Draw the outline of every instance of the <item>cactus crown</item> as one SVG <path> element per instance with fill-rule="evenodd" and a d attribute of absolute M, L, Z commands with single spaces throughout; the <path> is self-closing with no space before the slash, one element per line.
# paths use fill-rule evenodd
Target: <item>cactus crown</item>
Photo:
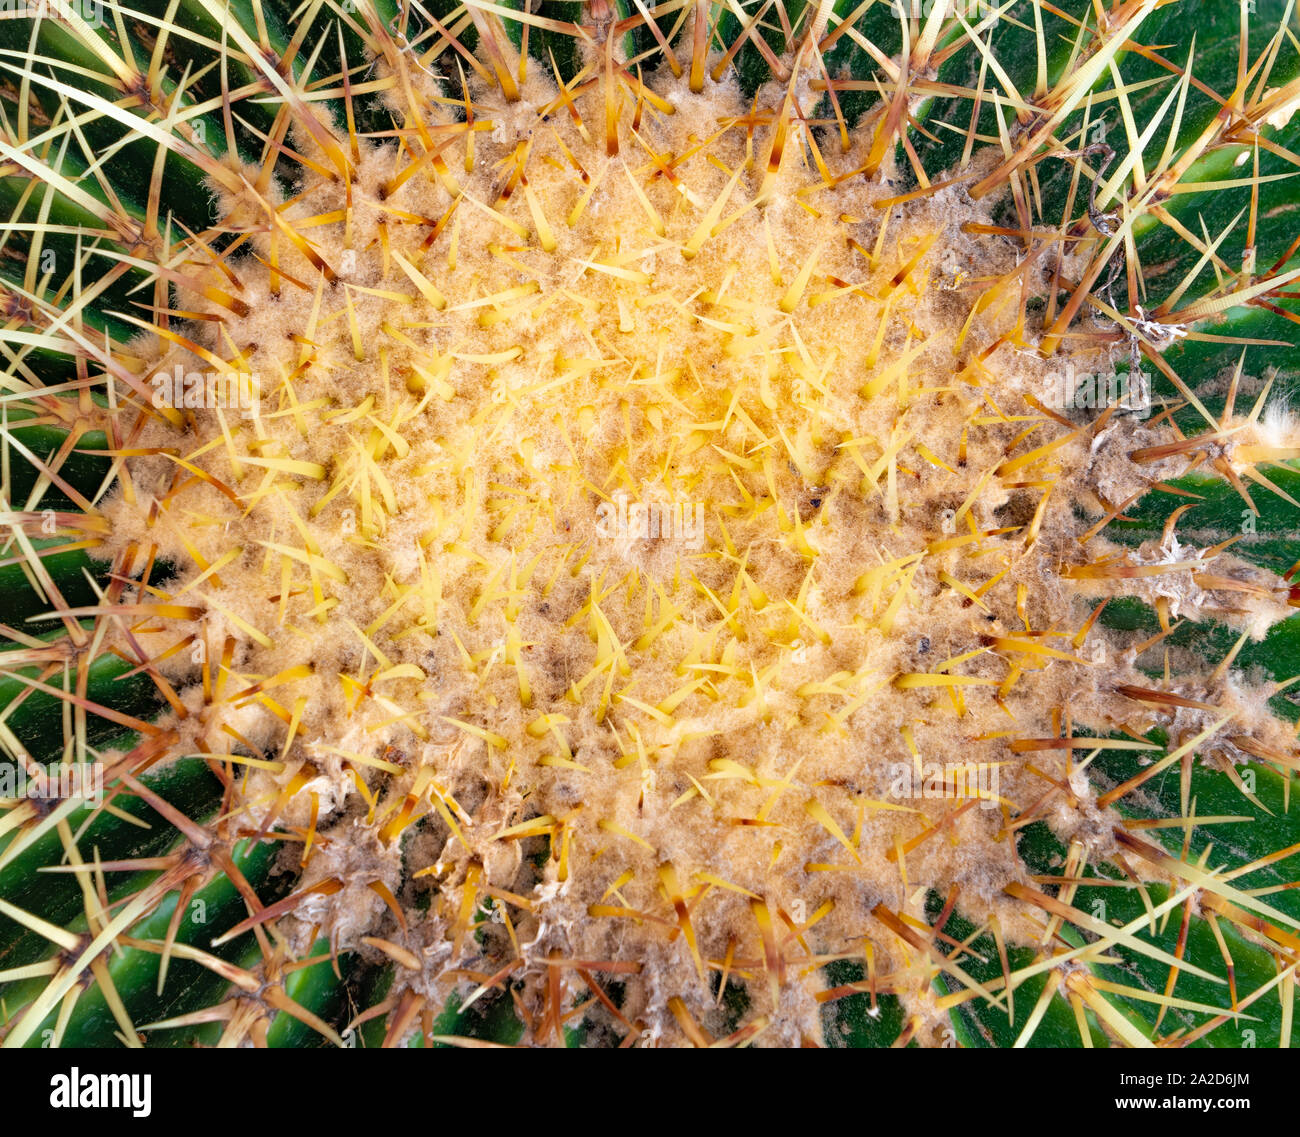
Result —
<path fill-rule="evenodd" d="M 438 1041 L 476 1033 L 535 1042 L 963 1043 L 1222 1041 L 1249 1006 L 1276 1044 L 1288 1045 L 1300 909 L 1290 901 L 1290 776 L 1298 760 L 1277 645 L 1291 642 L 1294 491 L 1300 430 L 1286 411 L 1285 337 L 1292 299 L 1289 113 L 1300 93 L 1290 1 L 1264 19 L 1241 3 L 1198 6 L 1234 17 L 1235 41 L 1170 49 L 1183 3 L 795 3 L 313 4 L 177 2 L 160 18 L 111 1 L 92 13 L 58 0 L 0 52 L 9 360 L 5 483 L 12 565 L 38 631 L 4 625 L 11 701 L 0 742 L 39 793 L 8 795 L 0 873 L 10 959 L 3 1042 L 210 1037 L 259 1043 Z M 97 765 L 103 799 L 47 792 L 54 758 Z"/>

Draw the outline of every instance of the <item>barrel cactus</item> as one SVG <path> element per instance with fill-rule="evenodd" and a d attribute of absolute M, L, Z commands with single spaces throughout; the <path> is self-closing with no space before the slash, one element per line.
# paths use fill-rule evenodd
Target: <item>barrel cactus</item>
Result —
<path fill-rule="evenodd" d="M 1300 54 L 1293 0 L 175 0 L 45 0 L 0 23 L 4 557 L 0 570 L 0 1039 L 4 1046 L 1290 1046 L 1300 948 L 1296 767 L 1300 513 L 1297 316 Z"/>

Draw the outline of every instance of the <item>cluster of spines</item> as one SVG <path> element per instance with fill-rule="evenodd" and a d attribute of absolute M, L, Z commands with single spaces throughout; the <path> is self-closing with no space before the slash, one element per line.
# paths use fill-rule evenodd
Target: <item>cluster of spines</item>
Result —
<path fill-rule="evenodd" d="M 1218 443 L 1230 432 L 1231 406 L 1216 420 L 1162 357 L 1158 339 L 1167 328 L 1183 328 L 1242 304 L 1253 304 L 1290 319 L 1297 318 L 1278 303 L 1296 273 L 1282 271 L 1294 250 L 1288 250 L 1265 274 L 1255 272 L 1253 241 L 1248 241 L 1240 269 L 1224 263 L 1216 252 L 1228 229 L 1219 238 L 1199 237 L 1184 228 L 1163 203 L 1176 194 L 1196 159 L 1211 148 L 1250 144 L 1258 166 L 1259 147 L 1288 158 L 1289 154 L 1258 131 L 1261 122 L 1293 96 L 1292 84 L 1271 92 L 1266 79 L 1285 41 L 1282 29 L 1252 63 L 1246 51 L 1248 23 L 1243 5 L 1241 64 L 1236 87 L 1228 97 L 1210 93 L 1223 108 L 1192 146 L 1175 146 L 1186 91 L 1194 81 L 1190 64 L 1180 68 L 1154 49 L 1137 46 L 1139 53 L 1164 65 L 1180 78 L 1156 117 L 1139 132 L 1122 85 L 1106 93 L 1118 103 L 1131 144 L 1129 156 L 1090 197 L 1090 215 L 1098 202 L 1119 201 L 1119 214 L 1104 232 L 1093 215 L 1067 224 L 1074 211 L 1068 207 L 1060 230 L 1040 233 L 1033 225 L 1037 165 L 1046 157 L 1066 155 L 1079 138 L 1059 134 L 1076 110 L 1092 108 L 1096 85 L 1123 45 L 1134 46 L 1133 36 L 1155 6 L 1155 0 L 1131 0 L 1097 13 L 1101 32 L 1078 20 L 1077 65 L 1067 68 L 1063 83 L 1049 85 L 1045 62 L 1040 62 L 1033 97 L 1025 97 L 998 68 L 991 68 L 1003 90 L 996 96 L 982 85 L 989 71 L 981 69 L 981 86 L 966 92 L 943 85 L 943 96 L 970 99 L 975 109 L 994 96 L 1016 112 L 1019 137 L 985 138 L 976 133 L 973 114 L 966 142 L 967 155 L 976 143 L 1001 144 L 1007 153 L 995 170 L 971 188 L 977 196 L 1010 184 L 1021 227 L 1007 234 L 1018 237 L 1031 252 L 1014 275 L 989 295 L 1020 302 L 1023 329 L 1028 277 L 1034 259 L 1055 247 L 1093 239 L 1099 248 L 1065 304 L 1049 297 L 1049 335 L 1042 348 L 1050 350 L 1088 307 L 1114 320 L 1121 336 L 1162 372 L 1188 402 L 1205 416 L 1213 433 L 1196 435 L 1142 460 L 1187 453 L 1228 477 L 1254 510 L 1241 476 L 1282 494 L 1257 467 L 1294 456 L 1285 448 L 1255 446 L 1238 449 L 1233 466 Z M 14 563 L 20 564 L 66 630 L 70 647 L 46 643 L 13 628 L 16 654 L 9 657 L 13 664 L 43 665 L 37 679 L 19 676 L 27 687 L 61 700 L 68 707 L 71 745 L 84 747 L 85 716 L 93 714 L 139 732 L 143 740 L 118 763 L 120 791 L 147 796 L 151 791 L 133 775 L 154 760 L 170 741 L 152 725 L 87 699 L 84 681 L 60 686 L 49 681 L 75 671 L 82 676 L 102 638 L 104 623 L 127 628 L 129 620 L 191 619 L 196 611 L 163 594 L 160 603 L 122 601 L 139 572 L 140 549 L 125 557 L 96 606 L 69 606 L 42 561 L 49 555 L 96 547 L 104 531 L 93 502 L 59 474 L 62 465 L 87 429 L 106 425 L 86 396 L 103 379 L 87 373 L 88 360 L 146 401 L 148 393 L 106 346 L 87 331 L 81 310 L 93 304 L 95 288 L 50 300 L 47 283 L 37 276 L 38 257 L 31 256 L 23 284 L 11 286 L 10 332 L 19 331 L 15 374 L 29 366 L 22 361 L 34 347 L 78 355 L 79 377 L 60 392 L 29 393 L 25 426 L 57 426 L 68 431 L 66 446 L 50 457 L 23 450 L 21 442 L 8 442 L 39 472 L 45 483 L 64 491 L 80 512 L 55 513 L 55 525 L 68 540 L 38 549 L 30 537 L 49 521 L 37 495 L 26 510 L 12 509 L 7 520 L 14 535 Z M 564 87 L 556 108 L 574 113 L 573 97 L 586 84 L 603 84 L 609 105 L 616 105 L 625 91 L 652 104 L 655 97 L 637 73 L 653 59 L 624 59 L 619 39 L 640 27 L 650 30 L 673 72 L 689 70 L 692 89 L 702 89 L 708 75 L 714 80 L 747 42 L 767 58 L 775 78 L 794 81 L 806 67 L 814 91 L 827 91 L 837 129 L 847 129 L 835 94 L 868 81 L 836 79 L 827 72 L 823 56 L 844 36 L 876 56 L 854 25 L 857 13 L 840 20 L 828 3 L 804 6 L 792 21 L 783 3 L 775 5 L 776 24 L 764 23 L 760 12 L 749 17 L 731 44 L 717 43 L 721 16 L 715 4 L 679 2 L 650 7 L 641 4 L 621 17 L 607 5 L 592 4 L 590 25 L 575 25 L 523 13 L 517 18 L 525 37 L 530 27 L 581 38 L 592 50 L 588 67 Z M 95 217 L 102 229 L 83 229 L 83 236 L 125 245 L 137 268 L 146 249 L 160 300 L 170 285 L 183 289 L 193 287 L 236 314 L 239 309 L 238 282 L 223 253 L 214 253 L 211 237 L 200 234 L 187 238 L 196 259 L 206 253 L 231 279 L 233 292 L 192 281 L 184 272 L 161 265 L 177 263 L 167 225 L 161 228 L 160 174 L 154 179 L 143 219 L 121 208 L 101 171 L 95 171 L 107 204 L 50 163 L 50 143 L 61 138 L 76 142 L 72 128 L 55 123 L 44 143 L 34 146 L 27 123 L 12 124 L 4 155 L 12 177 L 43 176 L 63 196 Z M 119 57 L 88 27 L 80 34 L 94 38 L 98 52 L 107 54 L 124 98 L 117 104 L 77 91 L 65 82 L 27 71 L 26 79 L 56 92 L 74 122 L 76 105 L 117 119 L 156 143 L 160 152 L 178 155 L 233 192 L 248 193 L 249 179 L 195 144 L 183 119 L 201 112 L 186 105 L 183 86 L 163 74 L 160 49 L 143 72 L 125 50 Z M 380 81 L 400 90 L 407 67 L 434 68 L 453 56 L 496 84 L 506 99 L 516 98 L 527 52 L 516 52 L 499 8 L 470 2 L 444 20 L 431 19 L 422 39 L 411 44 L 366 6 L 355 16 L 341 14 L 391 66 L 394 77 Z M 884 79 L 869 81 L 883 101 L 856 129 L 875 131 L 869 166 L 849 173 L 870 175 L 900 145 L 921 185 L 912 198 L 942 187 L 929 181 L 908 135 L 909 109 L 914 100 L 938 93 L 928 74 L 959 49 L 972 46 L 986 59 L 993 58 L 983 38 L 997 19 L 992 15 L 973 25 L 940 15 L 904 25 L 909 50 L 899 58 L 877 57 Z M 170 811 L 159 798 L 152 802 L 188 839 L 189 849 L 176 855 L 165 876 L 143 891 L 110 922 L 88 905 L 87 921 L 96 934 L 77 962 L 101 980 L 97 945 L 121 938 L 132 921 L 172 888 L 193 888 L 216 865 L 237 880 L 239 874 L 229 852 L 229 839 Z M 1150 313 L 1126 314 L 1111 307 L 1095 288 L 1118 258 L 1132 298 L 1141 294 L 1142 270 L 1132 228 L 1148 216 L 1170 227 L 1201 254 L 1201 261 L 1167 300 Z M 234 25 L 229 36 L 244 63 L 262 76 L 257 83 L 229 92 L 221 111 L 229 122 L 240 99 L 272 89 L 283 101 L 279 121 L 304 123 L 342 179 L 347 177 L 350 151 L 355 157 L 357 138 L 349 112 L 347 139 L 338 139 L 318 124 L 295 77 L 292 59 L 268 61 L 273 54 L 263 26 L 255 32 Z M 1128 837 L 1133 853 L 1188 883 L 1163 906 L 1170 908 L 1194 894 L 1231 920 L 1253 928 L 1259 921 L 1234 903 L 1235 893 L 1210 873 Z M 755 917 L 765 951 L 763 959 L 708 961 L 724 972 L 781 974 L 791 963 L 782 956 L 813 921 L 796 926 L 787 913 L 774 914 L 756 901 Z M 935 946 L 944 922 L 920 930 L 909 926 L 910 919 L 893 913 L 877 913 L 902 941 L 931 958 L 934 966 L 968 980 L 960 965 Z M 1085 1005 L 1130 1042 L 1122 1018 L 1061 959 L 1051 967 L 1073 1004 Z M 398 133 L 413 167 L 429 164 L 451 189 L 456 181 L 425 136 L 416 141 L 425 112 L 413 96 L 407 127 Z M 223 691 L 232 678 L 227 659 L 204 671 L 205 688 L 210 685 L 214 698 L 271 700 L 261 692 L 296 678 L 290 673 Z M 304 525 L 302 549 L 279 545 L 272 551 L 306 565 L 320 600 L 310 616 L 324 620 L 329 604 L 317 580 L 338 570 L 315 549 Z M 809 123 L 791 94 L 773 116 L 755 113 L 747 127 L 775 125 L 767 159 L 769 171 L 779 167 L 782 146 L 794 121 Z M 371 419 L 376 429 L 350 472 L 354 484 L 379 474 L 374 465 L 386 446 L 400 446 L 400 423 Z M 903 592 L 912 566 L 895 562 L 863 574 L 862 590 L 884 601 Z M 664 900 L 675 909 L 681 931 L 693 942 L 688 911 L 706 884 L 683 888 L 677 881 L 664 880 Z M 129 478 L 130 416 L 120 415 L 107 422 L 114 461 L 113 474 Z M 78 986 L 81 972 L 71 965 L 38 1001 L 42 1016 L 25 1015 L 22 1022 L 30 1027 Z M 1111 560 L 1078 567 L 1076 574 L 1091 577 L 1125 577 L 1175 566 L 1136 566 Z M 949 688 L 956 709 L 960 709 L 960 685 L 943 665 L 928 673 L 897 677 L 899 686 L 931 684 Z M 266 138 L 266 159 L 257 188 L 265 195 L 274 165 L 283 159 L 311 161 L 289 149 L 281 138 Z M 324 471 L 300 468 L 289 457 L 274 455 L 240 459 L 290 477 L 324 477 Z M 1178 302 L 1206 263 L 1220 272 L 1220 286 L 1212 292 L 1179 309 Z M 1064 738 L 1018 740 L 1028 749 L 1105 749 L 1105 740 L 1070 738 L 1068 728 Z M 1155 136 L 1164 117 L 1170 116 L 1169 144 L 1153 169 L 1143 168 L 1144 143 Z M 1059 899 L 1048 902 L 1044 895 L 1027 889 L 1023 899 L 1084 927 L 1086 918 Z M 182 316 L 159 303 L 154 320 L 138 320 L 165 338 L 197 349 L 171 326 L 168 316 Z M 1054 652 L 1035 636 L 1000 646 L 1026 663 Z M 403 274 L 424 298 L 438 304 L 437 286 L 409 262 L 398 262 Z M 178 698 L 151 660 L 140 658 L 127 661 L 154 678 L 165 701 L 183 714 Z M 293 907 L 286 902 L 263 908 L 252 898 L 255 911 L 237 930 L 256 929 Z M 556 849 L 564 849 L 562 822 L 535 819 L 509 838 L 549 831 Z M 1099 955 L 1116 942 L 1141 951 L 1131 930 L 1107 930 L 1089 950 Z M 304 257 L 315 258 L 303 238 L 280 220 L 268 200 L 267 219 Z M 418 814 L 408 798 L 383 830 L 391 840 Z M 389 1035 L 398 1039 L 419 1011 L 405 995 L 394 1008 L 400 1027 Z M 441 807 L 451 825 L 460 811 L 453 799 L 433 786 L 429 808 Z M 363 529 L 378 523 L 371 510 L 382 509 L 382 483 L 376 495 L 362 494 Z M 1224 184 L 1252 186 L 1249 232 L 1254 233 L 1260 176 L 1256 173 Z M 36 819 L 32 806 L 18 806 L 5 821 L 48 826 L 55 814 Z M 315 88 L 341 87 L 345 101 L 359 78 L 345 71 Z M 478 34 L 482 59 L 456 41 L 456 33 L 471 25 Z M 702 1031 L 682 1006 L 673 1008 L 688 1038 L 701 1042 Z M 574 966 L 582 973 L 615 966 L 609 961 L 555 961 L 555 967 Z M 63 933 L 50 941 L 73 956 L 85 943 L 72 933 Z M 526 150 L 506 186 L 522 186 L 527 201 Z M 785 30 L 788 50 L 775 53 L 764 36 L 775 27 Z M 618 147 L 617 114 L 605 117 L 605 145 Z M 467 933 L 475 913 L 475 891 L 467 885 L 468 907 L 458 933 Z M 43 222 L 26 226 L 34 250 L 51 226 Z M 1188 760 L 1199 738 L 1162 759 L 1166 763 Z M 970 992 L 998 1002 L 997 987 L 971 982 Z M 1288 756 L 1270 750 L 1257 756 L 1287 769 L 1294 763 Z M 535 229 L 543 247 L 550 219 L 538 216 L 530 199 Z M 951 586 L 977 604 L 982 591 L 954 579 Z M 866 983 L 873 996 L 892 989 L 888 979 L 873 976 Z M 276 703 L 292 741 L 296 710 Z M 621 646 L 611 632 L 602 666 L 610 667 Z M 557 1029 L 562 1018 L 558 989 L 546 1013 Z M 355 682 L 354 698 L 374 698 L 373 675 L 368 683 Z M 1264 933 L 1285 948 L 1290 934 L 1271 924 Z M 209 356 L 209 363 L 237 372 L 241 361 Z M 1038 451 L 1007 458 L 1019 468 L 1031 466 Z M 1149 702 L 1167 703 L 1174 695 L 1155 690 L 1144 693 Z M 337 275 L 331 265 L 317 263 L 322 283 Z M 1062 878 L 1080 874 L 1077 849 Z M 381 656 L 367 628 L 362 639 L 377 658 Z M 482 728 L 464 722 L 464 728 L 495 744 Z M 897 477 L 896 453 L 887 465 L 889 482 Z M 221 564 L 200 566 L 216 582 Z M 851 675 L 832 684 L 842 691 L 852 689 Z M 277 970 L 268 940 L 267 976 Z M 448 223 L 452 208 L 447 218 L 433 219 L 435 235 Z M 518 589 L 515 577 L 500 592 L 507 597 Z M 260 759 L 231 755 L 222 760 L 253 763 Z M 821 962 L 806 955 L 795 957 L 805 967 Z M 304 836 L 304 861 L 311 852 L 311 833 Z M 801 138 L 815 153 L 816 140 L 807 132 Z M 593 264 L 593 271 L 625 267 L 614 264 Z M 600 609 L 594 598 L 587 616 L 596 619 Z M 1187 963 L 1171 959 L 1171 976 Z M 1033 12 L 1039 20 L 1046 5 L 1033 3 Z M 594 997 L 612 1007 L 593 982 Z M 1280 973 L 1279 986 L 1287 991 L 1287 971 Z M 802 298 L 791 283 L 791 305 Z M 1081 174 L 1090 174 L 1081 157 L 1076 157 Z M 1163 635 L 1172 627 L 1162 612 Z M 973 540 L 989 537 L 971 527 Z M 133 113 L 137 107 L 153 108 L 147 115 Z M 129 1020 L 118 1023 L 131 1038 Z M 467 123 L 474 117 L 466 95 Z M 651 157 L 655 164 L 666 165 L 663 155 Z M 436 369 L 430 375 L 431 390 L 437 385 Z M 1059 633 L 1065 640 L 1080 640 L 1072 633 Z M 89 878 L 92 871 L 77 865 L 77 871 Z M 1119 503 L 1113 517 L 1132 503 Z M 343 474 L 332 489 L 344 489 Z M 782 921 L 790 934 L 775 931 Z M 389 952 L 399 963 L 400 947 Z M 1086 119 L 1078 137 L 1087 137 Z M 30 1030 L 10 1033 L 17 1040 Z M 189 467 L 188 474 L 210 478 Z M 76 859 L 74 841 L 67 856 Z M 31 915 L 20 921 L 33 928 Z M 1138 779 L 1120 790 L 1137 788 Z M 752 1023 L 742 1039 L 753 1036 Z M 266 634 L 248 627 L 248 635 Z M 136 863 L 135 868 L 163 867 Z M 13 738 L 14 753 L 23 754 Z M 689 241 L 682 252 L 694 252 Z M 1206 189 L 1204 183 L 1185 188 Z"/>

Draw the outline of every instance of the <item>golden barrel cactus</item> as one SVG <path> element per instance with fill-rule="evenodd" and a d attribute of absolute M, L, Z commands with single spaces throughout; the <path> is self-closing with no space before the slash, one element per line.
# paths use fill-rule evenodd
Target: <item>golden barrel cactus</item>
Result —
<path fill-rule="evenodd" d="M 1290 1046 L 1299 940 L 1296 710 L 1300 422 L 1295 417 L 1299 51 L 1292 0 L 411 0 L 45 1 L 0 24 L 4 553 L 0 584 L 0 1038 L 4 1045 L 637 1045 Z"/>

